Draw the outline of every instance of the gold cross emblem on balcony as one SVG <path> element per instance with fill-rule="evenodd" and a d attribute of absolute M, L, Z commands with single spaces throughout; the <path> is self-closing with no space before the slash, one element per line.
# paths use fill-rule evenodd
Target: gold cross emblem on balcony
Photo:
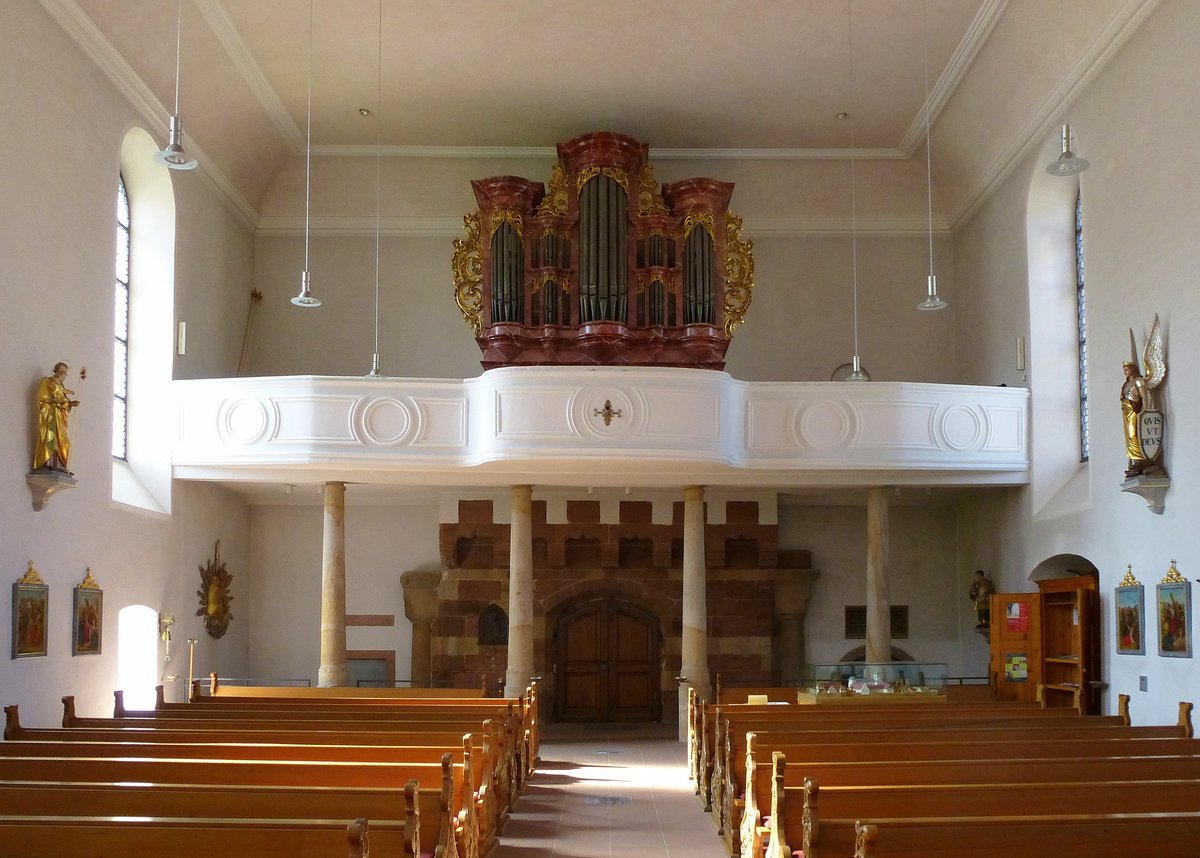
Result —
<path fill-rule="evenodd" d="M 613 409 L 611 400 L 606 399 L 603 408 L 594 409 L 594 417 L 603 417 L 604 426 L 610 426 L 614 417 L 622 417 L 622 409 Z"/>

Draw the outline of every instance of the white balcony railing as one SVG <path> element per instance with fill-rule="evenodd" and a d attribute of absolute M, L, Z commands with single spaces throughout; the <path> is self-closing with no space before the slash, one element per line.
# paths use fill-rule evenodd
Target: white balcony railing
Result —
<path fill-rule="evenodd" d="M 469 380 L 383 379 L 302 376 L 175 381 L 181 429 L 173 457 L 175 477 L 296 483 L 341 480 L 364 483 L 426 485 L 501 485 L 522 482 L 544 485 L 651 486 L 693 483 L 748 486 L 951 485 L 1023 484 L 1029 480 L 1027 389 L 912 383 L 750 383 L 714 371 L 634 367 L 524 367 L 492 370 Z"/>

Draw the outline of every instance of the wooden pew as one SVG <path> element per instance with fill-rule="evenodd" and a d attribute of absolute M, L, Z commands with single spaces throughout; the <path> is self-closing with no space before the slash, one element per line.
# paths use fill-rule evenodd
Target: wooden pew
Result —
<path fill-rule="evenodd" d="M 455 853 L 465 858 L 477 858 L 491 844 L 480 840 L 478 818 L 471 796 L 470 773 L 445 754 L 439 764 L 317 761 L 283 761 L 200 759 L 160 759 L 128 756 L 115 758 L 30 756 L 0 757 L 0 780 L 15 782 L 66 782 L 97 785 L 137 782 L 159 785 L 176 784 L 199 789 L 202 784 L 217 789 L 256 787 L 265 795 L 255 806 L 261 810 L 266 804 L 276 808 L 275 817 L 300 818 L 302 813 L 289 813 L 286 802 L 278 798 L 298 789 L 333 795 L 358 789 L 366 802 L 371 789 L 384 796 L 381 812 L 391 803 L 394 819 L 400 819 L 403 789 L 412 784 L 417 803 L 430 805 L 424 794 L 437 796 L 436 830 L 442 833 L 439 840 L 447 850 L 452 839 Z M 156 811 L 156 804 L 144 806 L 138 816 L 177 818 Z"/>
<path fill-rule="evenodd" d="M 411 704 L 432 703 L 450 696 L 456 690 L 442 689 L 440 693 L 421 693 L 440 691 L 435 689 L 370 688 L 343 687 L 329 688 L 270 686 L 245 687 L 222 685 L 217 674 L 213 672 L 210 676 L 210 690 L 207 698 L 200 693 L 200 681 L 194 681 L 191 693 L 192 702 L 219 701 L 224 703 L 240 700 L 260 701 L 273 700 L 311 701 L 317 699 L 327 703 L 350 702 L 385 704 L 392 702 Z M 519 710 L 520 730 L 516 733 L 527 746 L 525 757 L 528 767 L 528 772 L 532 772 L 540 751 L 540 741 L 538 683 L 533 681 L 526 689 L 525 694 L 518 698 L 494 698 L 471 696 L 453 697 L 454 702 L 469 707 L 480 706 L 485 707 L 495 701 L 508 701 L 516 704 Z M 163 701 L 161 688 L 158 693 L 158 701 Z"/>
<path fill-rule="evenodd" d="M 735 729 L 742 733 L 791 726 L 810 725 L 838 729 L 852 723 L 896 724 L 905 723 L 936 725 L 965 722 L 1017 722 L 1038 723 L 1047 719 L 1076 719 L 1084 717 L 1070 709 L 1048 709 L 1020 704 L 998 703 L 937 704 L 928 706 L 884 702 L 859 709 L 829 709 L 819 706 L 779 706 L 733 705 L 701 707 L 700 754 L 695 766 L 698 774 L 697 791 L 707 812 L 720 805 L 713 803 L 713 789 L 721 790 L 720 779 L 713 777 L 718 748 L 723 748 L 727 732 Z M 1120 719 L 1128 724 L 1128 712 L 1117 716 L 1087 716 L 1094 718 Z"/>
<path fill-rule="evenodd" d="M 784 831 L 801 832 L 800 844 L 806 858 L 823 855 L 848 856 L 855 847 L 855 821 L 861 819 L 1012 817 L 1089 814 L 1147 813 L 1169 814 L 1188 813 L 1200 808 L 1200 782 L 1193 780 L 1170 780 L 1094 782 L 1012 783 L 896 785 L 822 787 L 809 778 L 802 788 L 786 788 L 782 806 L 773 805 L 772 827 L 781 819 Z M 1020 847 L 1010 841 L 1010 854 L 1026 855 L 1031 844 Z M 913 854 L 931 854 L 931 850 L 923 849 Z"/>
<path fill-rule="evenodd" d="M 1031 815 L 1008 815 L 990 811 L 981 814 L 976 804 L 941 804 L 938 815 L 873 819 L 818 818 L 818 792 L 809 782 L 807 815 L 803 803 L 797 819 L 793 794 L 788 794 L 783 784 L 786 761 L 783 754 L 774 755 L 771 826 L 766 858 L 786 858 L 800 841 L 790 844 L 788 838 L 807 830 L 810 841 L 804 852 L 805 858 L 853 855 L 857 858 L 895 858 L 932 855 L 945 856 L 1057 856 L 1061 858 L 1091 858 L 1099 853 L 1151 858 L 1174 854 L 1193 840 L 1200 824 L 1200 811 L 1188 809 L 1169 811 L 1102 811 L 1089 808 Z M 1094 785 L 1057 783 L 1042 791 L 1039 798 L 1060 808 L 1070 806 L 1076 789 L 1085 790 L 1083 801 L 1097 801 Z M 1124 790 L 1150 790 L 1149 798 L 1134 798 L 1134 802 L 1163 800 L 1163 794 L 1180 784 L 1168 783 L 1155 794 L 1154 787 L 1135 787 L 1123 782 L 1103 801 L 1120 803 Z"/>
<path fill-rule="evenodd" d="M 0 841 L 5 847 L 5 854 L 25 858 L 106 858 L 111 855 L 143 856 L 168 855 L 177 858 L 210 858 L 214 855 L 249 856 L 256 858 L 326 858 L 350 854 L 354 858 L 366 858 L 367 827 L 364 819 L 347 824 L 346 819 L 258 819 L 180 818 L 120 818 L 79 815 L 12 816 L 0 814 Z M 406 838 L 402 821 L 382 820 L 374 822 L 369 829 L 375 855 L 415 857 L 411 851 L 403 851 Z M 455 858 L 444 853 L 441 858 Z"/>
<path fill-rule="evenodd" d="M 303 819 L 335 819 L 354 812 L 369 813 L 376 822 L 376 854 L 419 856 L 422 842 L 431 850 L 440 846 L 442 854 L 458 855 L 458 840 L 451 836 L 443 806 L 450 798 L 444 791 L 420 790 L 415 780 L 406 785 L 402 796 L 392 789 L 360 788 L 225 786 L 221 785 L 0 781 L 0 801 L 6 816 L 67 818 L 84 813 L 90 817 L 156 817 L 170 819 L 200 818 L 238 820 Z M 404 827 L 397 831 L 394 822 L 403 821 Z M 68 854 L 83 855 L 85 850 L 76 850 Z M 309 854 L 311 848 L 306 846 L 300 854 Z M 167 854 L 178 854 L 173 847 Z M 234 854 L 251 854 L 240 850 Z"/>
<path fill-rule="evenodd" d="M 1064 747 L 1062 757 L 994 759 L 919 759 L 913 758 L 844 762 L 807 761 L 790 763 L 786 768 L 784 785 L 788 788 L 800 787 L 809 778 L 826 785 L 872 785 L 970 783 L 1048 783 L 1068 781 L 1099 782 L 1109 780 L 1200 779 L 1200 749 L 1200 745 L 1187 754 L 1134 756 L 1121 755 L 1072 757 L 1070 747 Z M 746 791 L 741 804 L 741 824 L 736 834 L 742 858 L 762 854 L 756 847 L 763 819 L 771 814 L 767 803 L 772 789 L 772 771 L 768 754 L 761 754 L 752 744 L 747 757 Z"/>
<path fill-rule="evenodd" d="M 425 717 L 426 711 L 368 710 L 365 717 L 358 717 L 362 709 L 354 708 L 337 718 L 312 711 L 291 711 L 283 713 L 247 712 L 244 717 L 235 718 L 215 710 L 195 709 L 197 717 L 187 718 L 180 715 L 112 718 L 83 718 L 76 715 L 74 696 L 64 696 L 62 700 L 64 708 L 63 727 L 73 730 L 109 730 L 118 728 L 158 732 L 166 730 L 192 732 L 198 736 L 210 730 L 258 731 L 264 736 L 281 737 L 298 732 L 325 733 L 335 732 L 347 737 L 340 742 L 346 744 L 380 744 L 378 740 L 367 741 L 354 738 L 355 732 L 384 734 L 384 744 L 397 744 L 397 736 L 451 729 L 464 732 L 484 730 L 491 736 L 492 750 L 491 782 L 496 804 L 501 814 L 507 813 L 516 798 L 523 780 L 521 776 L 523 764 L 511 731 L 512 718 L 480 721 L 477 714 L 463 715 L 453 711 Z M 6 720 L 6 737 L 36 738 L 32 733 L 13 730 Z M 298 739 L 303 744 L 310 740 Z"/>
<path fill-rule="evenodd" d="M 1161 858 L 1172 855 L 1186 855 L 1200 829 L 1200 812 L 1168 813 L 1067 814 L 1025 817 L 979 817 L 966 820 L 943 817 L 855 821 L 855 858 L 891 858 L 895 856 L 936 855 L 945 858 L 1013 858 L 1018 855 L 1034 858 L 1092 858 L 1103 855 L 1117 854 L 1127 858 Z"/>
<path fill-rule="evenodd" d="M 160 759 L 279 760 L 441 764 L 446 756 L 446 747 L 453 747 L 454 736 L 446 736 L 447 741 L 431 746 L 305 744 L 213 742 L 164 742 L 127 739 L 118 733 L 106 741 L 52 740 L 11 740 L 0 743 L 0 757 L 70 757 Z M 479 841 L 486 846 L 494 842 L 505 817 L 494 795 L 490 764 L 485 765 L 471 734 L 458 737 L 470 770 L 464 774 L 463 796 L 471 795 Z M 336 816 L 354 812 L 331 809 L 315 816 Z M 381 818 L 380 811 L 365 807 L 358 811 L 375 818 Z M 59 728 L 56 735 L 69 737 L 73 731 Z M 437 817 L 426 812 L 431 826 L 437 826 Z M 164 810 L 155 815 L 175 816 L 185 815 Z M 444 781 L 448 791 L 450 782 Z"/>
<path fill-rule="evenodd" d="M 774 730 L 745 734 L 731 729 L 725 734 L 726 748 L 714 768 L 712 798 L 719 833 L 731 854 L 737 854 L 743 831 L 757 825 L 761 814 L 755 803 L 749 772 L 753 770 L 755 756 L 768 757 L 772 750 L 781 750 L 797 759 L 796 747 L 818 745 L 825 749 L 846 743 L 865 745 L 934 741 L 940 744 L 963 743 L 969 748 L 974 741 L 1015 742 L 1026 739 L 1072 744 L 1079 739 L 1115 738 L 1120 739 L 1183 738 L 1191 735 L 1190 705 L 1180 706 L 1180 718 L 1176 725 L 1161 727 L 1141 727 L 1123 726 L 1113 720 L 1092 716 L 1069 719 L 1020 719 L 952 722 L 947 725 L 932 727 L 896 719 L 885 729 L 879 729 L 876 722 L 853 721 L 843 730 L 833 723 L 820 730 Z M 1128 721 L 1128 698 L 1123 701 L 1121 720 Z M 831 761 L 838 756 L 835 750 L 821 757 Z M 857 729 L 869 724 L 871 729 Z"/>
<path fill-rule="evenodd" d="M 914 730 L 935 731 L 939 741 L 968 741 L 979 737 L 981 731 L 994 732 L 994 738 L 1019 738 L 1023 735 L 1066 741 L 1082 738 L 1164 738 L 1192 736 L 1191 704 L 1182 704 L 1176 726 L 1129 727 L 1129 695 L 1121 695 L 1118 716 L 1083 716 L 1046 718 L 1036 713 L 998 718 L 961 719 L 905 718 L 902 712 L 886 719 L 858 718 L 836 718 L 828 721 L 803 718 L 784 722 L 768 721 L 766 730 L 759 727 L 763 722 L 752 717 L 735 720 L 732 716 L 722 722 L 723 745 L 714 762 L 710 798 L 714 810 L 721 809 L 718 830 L 724 834 L 731 849 L 730 834 L 736 839 L 737 813 L 731 813 L 733 803 L 745 790 L 748 735 L 744 728 L 754 725 L 753 734 L 758 736 L 758 749 L 768 754 L 773 746 L 819 742 L 823 744 L 853 742 L 861 744 L 893 740 L 903 732 L 907 740 L 915 740 Z"/>

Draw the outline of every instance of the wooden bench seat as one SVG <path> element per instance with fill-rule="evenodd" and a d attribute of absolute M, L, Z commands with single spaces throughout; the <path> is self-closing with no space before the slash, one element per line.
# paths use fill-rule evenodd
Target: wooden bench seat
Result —
<path fill-rule="evenodd" d="M 449 689 L 419 689 L 342 687 L 332 688 L 288 687 L 243 687 L 222 685 L 216 673 L 210 676 L 210 692 L 208 696 L 201 695 L 199 681 L 193 683 L 192 701 L 197 703 L 278 702 L 288 701 L 310 703 L 319 700 L 323 703 L 339 704 L 352 703 L 384 705 L 391 703 L 412 706 L 431 706 L 449 699 L 465 708 L 488 707 L 498 702 L 513 704 L 519 724 L 516 736 L 527 745 L 525 757 L 530 772 L 539 755 L 540 741 L 538 682 L 531 683 L 519 698 L 489 698 L 485 696 L 459 696 Z M 164 706 L 161 688 L 157 694 L 159 706 Z"/>
<path fill-rule="evenodd" d="M 537 728 L 528 726 L 535 719 L 523 717 L 517 701 L 496 699 L 465 701 L 471 705 L 459 706 L 460 701 L 433 700 L 419 701 L 384 699 L 375 702 L 389 704 L 381 707 L 356 698 L 348 700 L 327 699 L 274 701 L 245 697 L 246 706 L 175 704 L 161 703 L 162 691 L 159 687 L 159 705 L 153 710 L 129 710 L 125 708 L 122 691 L 115 692 L 114 719 L 84 718 L 75 713 L 73 696 L 64 697 L 63 727 L 85 727 L 108 726 L 109 720 L 118 720 L 129 726 L 153 727 L 164 721 L 187 729 L 202 728 L 210 721 L 231 722 L 269 722 L 270 729 L 285 729 L 290 721 L 306 729 L 319 720 L 324 730 L 334 726 L 355 727 L 362 721 L 387 725 L 402 724 L 405 730 L 458 727 L 465 730 L 475 730 L 484 720 L 502 726 L 504 735 L 497 740 L 497 754 L 509 756 L 513 764 L 514 790 L 518 790 L 533 769 L 537 753 Z"/>
<path fill-rule="evenodd" d="M 111 856 L 171 856 L 175 858 L 211 858 L 216 855 L 262 858 L 326 858 L 348 855 L 348 840 L 351 855 L 361 856 L 361 833 L 349 834 L 347 820 L 322 818 L 304 819 L 133 818 L 74 815 L 47 815 L 21 816 L 0 814 L 0 843 L 4 844 L 5 854 L 25 858 L 107 858 Z M 403 821 L 381 820 L 370 826 L 371 855 L 412 857 L 412 851 L 404 851 L 406 839 Z"/>
<path fill-rule="evenodd" d="M 400 763 L 441 764 L 449 744 L 428 747 L 416 746 L 380 746 L 238 743 L 178 743 L 111 741 L 106 742 L 60 741 L 7 741 L 0 744 L 0 757 L 53 757 L 123 759 L 203 759 L 276 761 L 280 760 Z M 463 747 L 462 758 L 472 760 L 469 781 L 474 802 L 480 841 L 487 843 L 493 840 L 502 826 L 508 809 L 500 805 L 495 795 L 490 764 L 472 758 L 470 735 L 461 738 Z M 358 812 L 370 818 L 380 818 L 381 814 L 375 809 L 363 808 Z M 329 811 L 321 815 L 354 815 L 354 811 Z M 181 814 L 164 811 L 156 815 L 176 816 Z"/>
<path fill-rule="evenodd" d="M 128 756 L 111 758 L 99 757 L 0 756 L 0 781 L 54 781 L 103 784 L 130 782 L 177 784 L 205 784 L 225 786 L 293 787 L 297 786 L 330 788 L 367 787 L 392 789 L 399 807 L 402 790 L 411 782 L 421 790 L 441 791 L 450 797 L 445 808 L 445 819 L 456 820 L 462 858 L 478 858 L 480 843 L 491 842 L 491 829 L 484 827 L 488 840 L 482 838 L 480 820 L 474 800 L 469 772 L 445 754 L 440 763 L 399 763 L 296 760 L 278 761 L 252 760 L 153 758 Z"/>
<path fill-rule="evenodd" d="M 377 854 L 396 854 L 395 822 L 403 823 L 410 817 L 417 833 L 416 846 L 409 850 L 415 858 L 422 850 L 432 853 L 439 845 L 443 854 L 464 854 L 448 814 L 450 797 L 445 790 L 417 789 L 415 783 L 399 794 L 395 789 L 362 788 L 232 786 L 226 785 L 0 781 L 0 804 L 8 816 L 71 817 L 85 812 L 89 817 L 121 817 L 204 818 L 240 820 L 353 818 L 355 813 L 368 815 L 375 823 Z M 413 827 L 409 827 L 400 848 L 408 848 L 413 842 Z M 485 841 L 477 851 L 485 854 L 489 844 Z M 381 838 L 393 844 L 377 842 Z"/>
<path fill-rule="evenodd" d="M 886 704 L 866 710 L 830 710 L 812 706 L 775 706 L 735 705 L 702 707 L 698 758 L 694 765 L 696 773 L 696 790 L 707 810 L 712 808 L 713 773 L 719 749 L 723 748 L 726 735 L 734 729 L 740 733 L 790 728 L 795 729 L 821 728 L 840 729 L 860 725 L 892 726 L 902 724 L 937 726 L 966 722 L 999 724 L 1003 723 L 1035 725 L 1051 721 L 1076 721 L 1084 717 L 1070 709 L 1049 709 L 1010 703 L 947 704 L 927 707 L 908 705 L 890 707 Z M 1116 716 L 1085 716 L 1128 725 L 1128 714 L 1126 710 Z"/>
<path fill-rule="evenodd" d="M 727 753 L 718 758 L 712 781 L 711 801 L 718 830 L 731 854 L 738 853 L 744 815 L 749 813 L 747 824 L 757 824 L 757 815 L 753 799 L 747 800 L 749 778 L 754 769 L 753 759 L 768 759 L 773 750 L 781 750 L 797 761 L 802 748 L 827 761 L 835 760 L 837 752 L 829 750 L 846 743 L 862 747 L 882 745 L 886 750 L 901 742 L 906 746 L 921 742 L 932 742 L 945 746 L 958 746 L 965 756 L 970 756 L 976 742 L 1009 743 L 1009 747 L 1018 747 L 1021 741 L 1037 739 L 1044 754 L 1059 746 L 1065 754 L 1080 739 L 1183 738 L 1183 729 L 1178 725 L 1167 727 L 1125 727 L 1106 724 L 1079 723 L 1070 725 L 1053 722 L 1033 727 L 977 727 L 963 725 L 933 729 L 903 725 L 891 730 L 799 731 L 772 731 L 748 734 L 741 742 L 733 732 L 728 736 Z M 891 758 L 890 752 L 885 750 L 871 759 Z M 898 758 L 911 760 L 907 746 Z M 1200 755 L 1200 745 L 1195 745 L 1195 752 Z"/>
<path fill-rule="evenodd" d="M 823 826 L 824 820 L 844 820 L 948 817 L 1147 813 L 1186 813 L 1200 809 L 1200 782 L 1189 780 L 1086 782 L 947 784 L 820 787 L 810 778 L 802 788 L 786 788 L 782 815 L 787 831 L 801 832 L 800 847 L 806 856 L 851 854 L 855 844 L 854 825 Z M 773 828 L 779 811 L 776 807 L 771 818 Z"/>

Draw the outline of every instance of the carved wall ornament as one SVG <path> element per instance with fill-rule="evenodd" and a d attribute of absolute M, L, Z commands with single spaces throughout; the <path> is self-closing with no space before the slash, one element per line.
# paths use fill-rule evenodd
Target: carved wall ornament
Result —
<path fill-rule="evenodd" d="M 215 638 L 220 638 L 225 634 L 233 617 L 230 608 L 230 604 L 233 598 L 230 592 L 232 577 L 219 557 L 220 540 L 215 543 L 213 558 L 199 568 L 201 576 L 201 586 L 197 593 L 201 603 L 195 615 L 204 618 L 205 631 Z"/>
<path fill-rule="evenodd" d="M 1176 559 L 1171 559 L 1169 568 L 1161 582 L 1165 584 L 1170 583 L 1182 583 L 1188 581 L 1181 574 L 1177 568 Z"/>
<path fill-rule="evenodd" d="M 733 329 L 744 321 L 745 315 L 751 303 L 754 284 L 754 271 L 753 242 L 741 239 L 742 218 L 730 213 L 726 225 L 726 255 L 724 263 L 725 287 L 725 332 L 727 336 L 732 336 Z"/>
<path fill-rule="evenodd" d="M 467 232 L 467 238 L 455 239 L 453 243 L 452 272 L 455 289 L 455 300 L 465 320 L 478 336 L 482 327 L 482 284 L 483 280 L 481 242 L 481 219 L 479 210 L 464 216 L 464 227 Z"/>
<path fill-rule="evenodd" d="M 34 561 L 30 560 L 26 571 L 17 583 L 20 584 L 32 584 L 37 585 L 44 584 L 44 582 L 34 565 Z"/>
<path fill-rule="evenodd" d="M 643 217 L 668 213 L 668 209 L 663 199 L 651 165 L 645 163 L 639 175 L 638 204 L 638 215 Z"/>

